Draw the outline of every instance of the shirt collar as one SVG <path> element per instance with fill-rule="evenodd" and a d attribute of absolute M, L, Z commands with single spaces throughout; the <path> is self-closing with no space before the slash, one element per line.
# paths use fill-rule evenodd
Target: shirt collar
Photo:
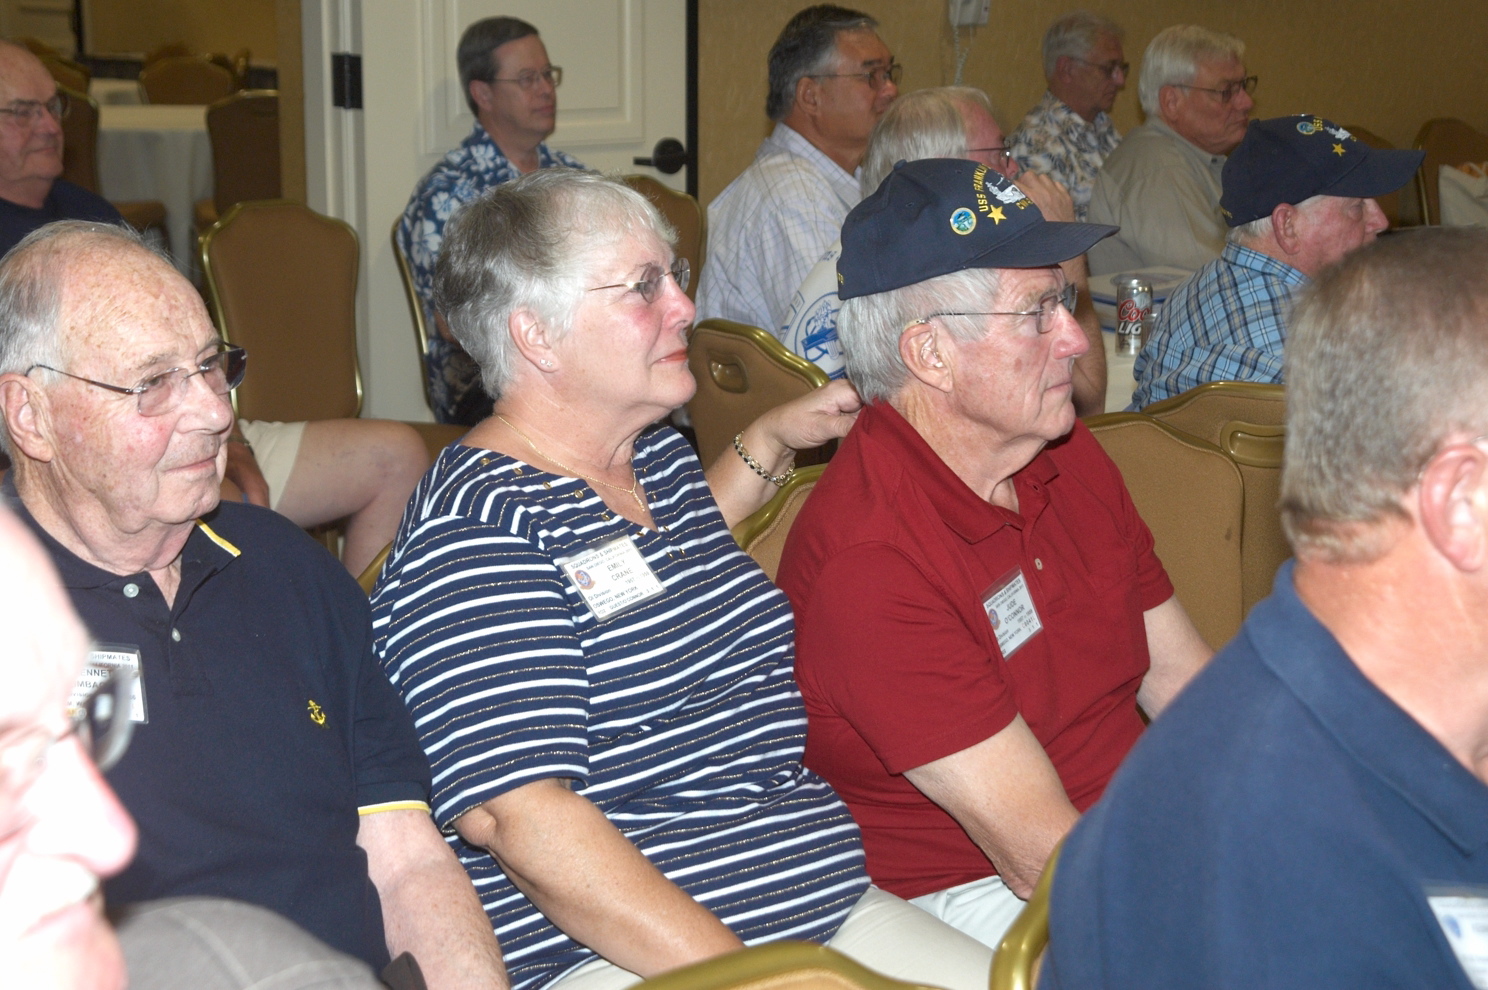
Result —
<path fill-rule="evenodd" d="M 1236 266 L 1253 270 L 1277 277 L 1290 285 L 1304 285 L 1311 280 L 1298 269 L 1268 255 L 1232 241 L 1227 240 L 1221 254 L 1225 261 Z"/>
<path fill-rule="evenodd" d="M 908 480 L 922 491 L 950 529 L 968 543 L 978 543 L 1006 525 L 1021 528 L 1038 515 L 1047 503 L 1046 486 L 1059 473 L 1057 465 L 1047 456 L 1047 447 L 1013 477 L 1021 512 L 1015 512 L 992 504 L 981 498 L 954 473 L 908 421 L 888 403 L 876 400 L 863 410 L 853 430 L 863 430 L 865 440 L 893 449 L 895 458 Z"/>
<path fill-rule="evenodd" d="M 468 148 L 480 144 L 488 145 L 491 151 L 499 161 L 510 163 L 483 124 L 477 119 L 473 126 L 473 130 L 464 143 Z M 551 167 L 559 163 L 543 141 L 536 147 L 539 160 L 539 168 Z"/>
<path fill-rule="evenodd" d="M 1197 146 L 1177 132 L 1158 117 L 1152 117 L 1147 120 L 1146 125 L 1159 133 L 1171 136 L 1200 161 L 1210 166 L 1222 166 L 1227 160 L 1227 156 L 1210 154 Z"/>
<path fill-rule="evenodd" d="M 1488 844 L 1488 789 L 1405 711 L 1370 682 L 1295 593 L 1293 561 L 1286 562 L 1278 574 L 1272 596 L 1257 606 L 1241 635 L 1249 635 L 1261 659 L 1344 750 L 1353 755 L 1365 769 L 1397 793 L 1466 854 Z"/>
<path fill-rule="evenodd" d="M 861 197 L 858 183 L 859 170 L 849 173 L 805 137 L 783 122 L 777 122 L 769 138 L 762 144 L 757 157 L 770 153 L 789 153 L 805 159 L 827 178 L 849 209 L 860 201 Z"/>
<path fill-rule="evenodd" d="M 1110 122 L 1107 112 L 1099 111 L 1093 120 L 1087 121 L 1077 112 L 1047 89 L 1043 101 L 1043 108 L 1050 118 L 1056 120 L 1062 127 L 1075 127 L 1102 130 Z"/>

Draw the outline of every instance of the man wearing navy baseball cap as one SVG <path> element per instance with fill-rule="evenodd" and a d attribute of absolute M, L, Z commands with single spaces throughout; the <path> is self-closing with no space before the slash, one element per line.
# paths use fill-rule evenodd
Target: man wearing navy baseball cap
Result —
<path fill-rule="evenodd" d="M 861 829 L 873 881 L 994 947 L 1033 887 L 1052 848 L 1096 798 L 1143 728 L 1137 705 L 1155 716 L 1211 653 L 1179 603 L 1117 470 L 1075 415 L 1071 400 L 1073 361 L 1091 345 L 1071 315 L 1074 295 L 1059 266 L 1116 229 L 1105 225 L 1049 222 L 1013 182 L 975 162 L 934 159 L 902 164 L 846 218 L 838 275 L 843 304 L 838 323 L 848 374 L 867 404 L 791 530 L 777 580 L 793 601 L 797 624 L 796 673 L 809 717 L 805 761 L 840 792 Z"/>
<path fill-rule="evenodd" d="M 1174 292 L 1156 319 L 1155 327 L 1134 368 L 1138 383 L 1130 408 L 1137 409 L 1210 381 L 1229 380 L 1281 383 L 1287 320 L 1294 292 L 1325 268 L 1372 240 L 1389 225 L 1374 198 L 1397 190 L 1412 178 L 1425 154 L 1417 150 L 1374 150 L 1331 121 L 1305 114 L 1251 122 L 1244 138 L 1223 167 L 1221 209 L 1230 230 L 1222 256 L 1199 270 Z"/>

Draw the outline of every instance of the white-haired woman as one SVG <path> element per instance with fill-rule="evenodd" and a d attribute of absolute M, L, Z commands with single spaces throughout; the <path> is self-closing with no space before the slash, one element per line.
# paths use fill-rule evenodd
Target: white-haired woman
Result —
<path fill-rule="evenodd" d="M 433 768 L 435 819 L 450 834 L 502 942 L 514 986 L 613 987 L 756 941 L 790 937 L 828 942 L 896 975 L 949 987 L 984 987 L 990 951 L 868 884 L 856 826 L 830 787 L 800 764 L 806 722 L 793 676 L 793 622 L 788 602 L 730 539 L 728 525 L 764 502 L 797 448 L 846 433 L 859 404 L 849 385 L 835 383 L 751 426 L 706 476 L 681 435 L 656 423 L 694 394 L 685 343 L 695 310 L 683 291 L 689 272 L 673 255 L 669 230 L 647 201 L 616 181 L 588 173 L 553 168 L 500 187 L 468 207 L 449 228 L 436 276 L 437 306 L 481 369 L 496 412 L 439 459 L 416 493 L 373 600 L 379 654 L 412 711 Z"/>

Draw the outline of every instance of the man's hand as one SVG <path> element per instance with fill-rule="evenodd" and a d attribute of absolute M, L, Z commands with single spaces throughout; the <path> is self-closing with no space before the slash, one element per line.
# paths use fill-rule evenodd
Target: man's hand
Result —
<path fill-rule="evenodd" d="M 266 508 L 270 506 L 270 493 L 269 488 L 250 447 L 244 442 L 229 439 L 227 443 L 228 453 L 224 479 L 237 487 L 246 501 Z"/>
<path fill-rule="evenodd" d="M 1074 222 L 1075 218 L 1073 201 L 1067 189 L 1056 180 L 1048 176 L 1024 171 L 1020 173 L 1014 181 L 1018 187 L 1039 209 L 1046 220 L 1058 222 Z"/>

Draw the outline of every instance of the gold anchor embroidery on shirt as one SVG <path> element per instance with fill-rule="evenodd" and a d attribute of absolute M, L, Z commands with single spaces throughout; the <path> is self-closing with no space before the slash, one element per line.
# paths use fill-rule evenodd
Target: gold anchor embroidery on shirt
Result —
<path fill-rule="evenodd" d="M 308 702 L 308 709 L 310 718 L 317 726 L 324 726 L 326 719 L 325 711 L 312 698 Z"/>

